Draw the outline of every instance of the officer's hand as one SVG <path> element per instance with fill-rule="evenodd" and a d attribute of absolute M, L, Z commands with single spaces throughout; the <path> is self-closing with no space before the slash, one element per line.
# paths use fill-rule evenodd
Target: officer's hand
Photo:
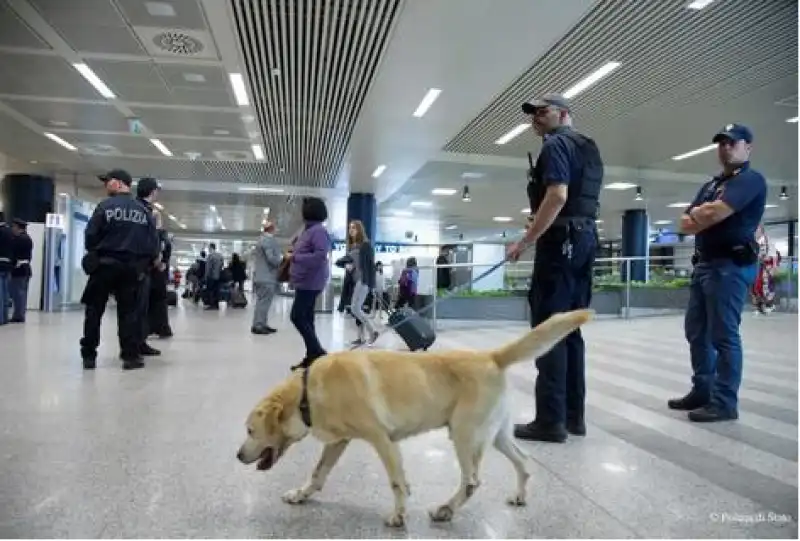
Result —
<path fill-rule="evenodd" d="M 508 260 L 516 262 L 519 258 L 522 253 L 522 246 L 520 242 L 515 242 L 508 246 L 506 255 Z"/>

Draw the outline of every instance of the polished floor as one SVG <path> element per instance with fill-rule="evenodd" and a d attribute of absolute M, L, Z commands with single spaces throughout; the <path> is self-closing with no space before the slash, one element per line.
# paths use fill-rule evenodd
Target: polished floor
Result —
<path fill-rule="evenodd" d="M 0 326 L 0 537 L 145 538 L 286 538 L 399 537 L 432 538 L 663 538 L 797 538 L 798 494 L 798 321 L 796 315 L 746 316 L 743 324 L 746 364 L 739 422 L 704 426 L 690 424 L 683 415 L 666 409 L 665 400 L 687 391 L 690 373 L 680 317 L 596 321 L 585 328 L 588 350 L 588 435 L 562 444 L 523 444 L 532 457 L 529 506 L 518 509 L 503 504 L 514 483 L 513 470 L 497 452 L 487 452 L 482 474 L 483 485 L 452 524 L 432 525 L 425 510 L 449 496 L 459 478 L 455 457 L 444 432 L 430 433 L 402 444 L 412 494 L 406 531 L 390 531 L 381 522 L 393 503 L 382 465 L 369 447 L 360 443 L 350 446 L 322 492 L 304 507 L 289 507 L 279 497 L 304 481 L 322 446 L 310 439 L 293 448 L 272 472 L 256 472 L 235 460 L 247 412 L 301 356 L 302 343 L 288 322 L 286 300 L 281 300 L 272 317 L 279 334 L 255 337 L 249 333 L 250 310 L 208 313 L 189 306 L 171 310 L 175 338 L 152 343 L 165 352 L 141 371 L 123 372 L 116 357 L 114 310 L 106 319 L 97 371 L 83 372 L 78 354 L 81 314 L 31 314 L 26 325 Z M 516 336 L 524 327 L 506 323 L 481 326 L 467 324 L 443 326 L 436 348 L 489 347 Z M 535 371 L 531 363 L 515 367 L 510 375 L 512 399 L 521 421 L 531 417 Z M 318 329 L 325 345 L 334 350 L 353 337 L 352 325 L 338 314 L 318 317 Z M 378 343 L 383 347 L 401 347 L 389 334 Z"/>

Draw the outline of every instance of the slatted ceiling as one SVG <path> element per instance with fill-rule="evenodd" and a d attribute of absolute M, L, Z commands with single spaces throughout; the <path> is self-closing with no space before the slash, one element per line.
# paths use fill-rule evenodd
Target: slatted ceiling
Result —
<path fill-rule="evenodd" d="M 486 154 L 519 155 L 531 142 L 529 137 L 520 137 L 505 145 L 495 145 L 494 141 L 516 125 L 526 121 L 520 110 L 521 103 L 542 92 L 564 90 L 607 62 L 614 60 L 622 62 L 622 67 L 573 100 L 581 127 L 590 133 L 607 132 L 615 122 L 634 119 L 644 109 L 694 108 L 719 105 L 740 98 L 797 73 L 797 3 L 792 0 L 729 0 L 718 2 L 699 12 L 685 9 L 686 0 L 661 0 L 657 2 L 620 2 L 616 0 L 600 0 L 581 22 L 444 147 L 445 151 Z M 669 125 L 667 114 L 663 120 Z"/>
<path fill-rule="evenodd" d="M 276 172 L 283 168 L 291 183 L 317 187 L 334 187 L 357 119 L 388 41 L 389 33 L 404 0 L 375 0 L 368 2 L 357 0 L 264 0 L 260 2 L 233 0 L 234 20 L 264 141 L 265 162 Z M 272 74 L 275 69 L 280 71 L 279 75 Z"/>

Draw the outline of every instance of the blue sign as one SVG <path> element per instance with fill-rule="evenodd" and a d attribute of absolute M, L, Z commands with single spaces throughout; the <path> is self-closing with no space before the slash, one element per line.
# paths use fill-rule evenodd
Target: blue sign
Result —
<path fill-rule="evenodd" d="M 373 244 L 374 250 L 376 254 L 396 254 L 401 252 L 401 245 L 397 243 L 384 243 L 378 242 Z M 334 241 L 334 251 L 346 251 L 347 247 L 345 241 Z"/>

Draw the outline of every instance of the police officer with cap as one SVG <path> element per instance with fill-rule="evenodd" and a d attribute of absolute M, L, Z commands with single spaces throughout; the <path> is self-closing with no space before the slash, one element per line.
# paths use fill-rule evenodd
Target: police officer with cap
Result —
<path fill-rule="evenodd" d="M 27 309 L 27 301 L 29 281 L 32 274 L 31 267 L 33 248 L 33 242 L 27 231 L 27 222 L 16 217 L 12 222 L 11 230 L 14 236 L 13 249 L 14 254 L 9 289 L 13 307 L 13 312 L 10 323 L 24 323 Z"/>
<path fill-rule="evenodd" d="M 596 221 L 604 170 L 599 151 L 593 140 L 573 129 L 570 104 L 562 95 L 546 94 L 539 99 L 523 104 L 522 111 L 531 117 L 534 130 L 544 140 L 535 165 L 529 154 L 531 165 L 527 190 L 532 216 L 522 240 L 509 246 L 507 256 L 516 261 L 529 244 L 535 244 L 535 262 L 529 297 L 532 326 L 536 326 L 554 314 L 590 306 L 592 271 L 598 243 Z M 536 362 L 538 373 L 536 381 L 536 418 L 531 423 L 515 425 L 515 436 L 520 439 L 551 442 L 565 442 L 569 433 L 581 436 L 586 434 L 584 418 L 585 386 L 585 345 L 580 330 L 576 330 Z"/>
<path fill-rule="evenodd" d="M 729 124 L 713 137 L 723 171 L 703 186 L 681 218 L 680 232 L 695 237 L 694 266 L 689 303 L 685 317 L 685 334 L 689 345 L 693 372 L 692 389 L 686 396 L 668 401 L 668 408 L 687 411 L 690 420 L 696 422 L 713 422 L 738 419 L 738 392 L 741 381 L 743 357 L 739 327 L 749 289 L 756 277 L 759 247 L 755 235 L 765 209 L 767 190 L 765 177 L 749 165 L 753 136 L 750 129 L 740 124 Z"/>
<path fill-rule="evenodd" d="M 138 291 L 145 274 L 158 256 L 158 244 L 156 228 L 152 216 L 144 206 L 131 195 L 132 177 L 124 170 L 114 170 L 98 178 L 104 183 L 109 197 L 98 204 L 87 226 L 85 233 L 85 248 L 87 252 L 83 260 L 83 267 L 89 278 L 81 299 L 85 307 L 84 335 L 80 343 L 84 369 L 94 369 L 96 364 L 96 352 L 100 339 L 100 324 L 109 297 L 112 293 L 117 301 L 118 331 L 123 369 L 136 369 L 145 366 L 140 351 L 140 328 L 137 311 Z"/>
<path fill-rule="evenodd" d="M 9 297 L 9 290 L 11 275 L 11 271 L 13 268 L 13 252 L 14 240 L 12 231 L 6 222 L 2 212 L 0 212 L 0 325 L 4 325 L 8 323 L 8 306 L 7 301 Z"/>

